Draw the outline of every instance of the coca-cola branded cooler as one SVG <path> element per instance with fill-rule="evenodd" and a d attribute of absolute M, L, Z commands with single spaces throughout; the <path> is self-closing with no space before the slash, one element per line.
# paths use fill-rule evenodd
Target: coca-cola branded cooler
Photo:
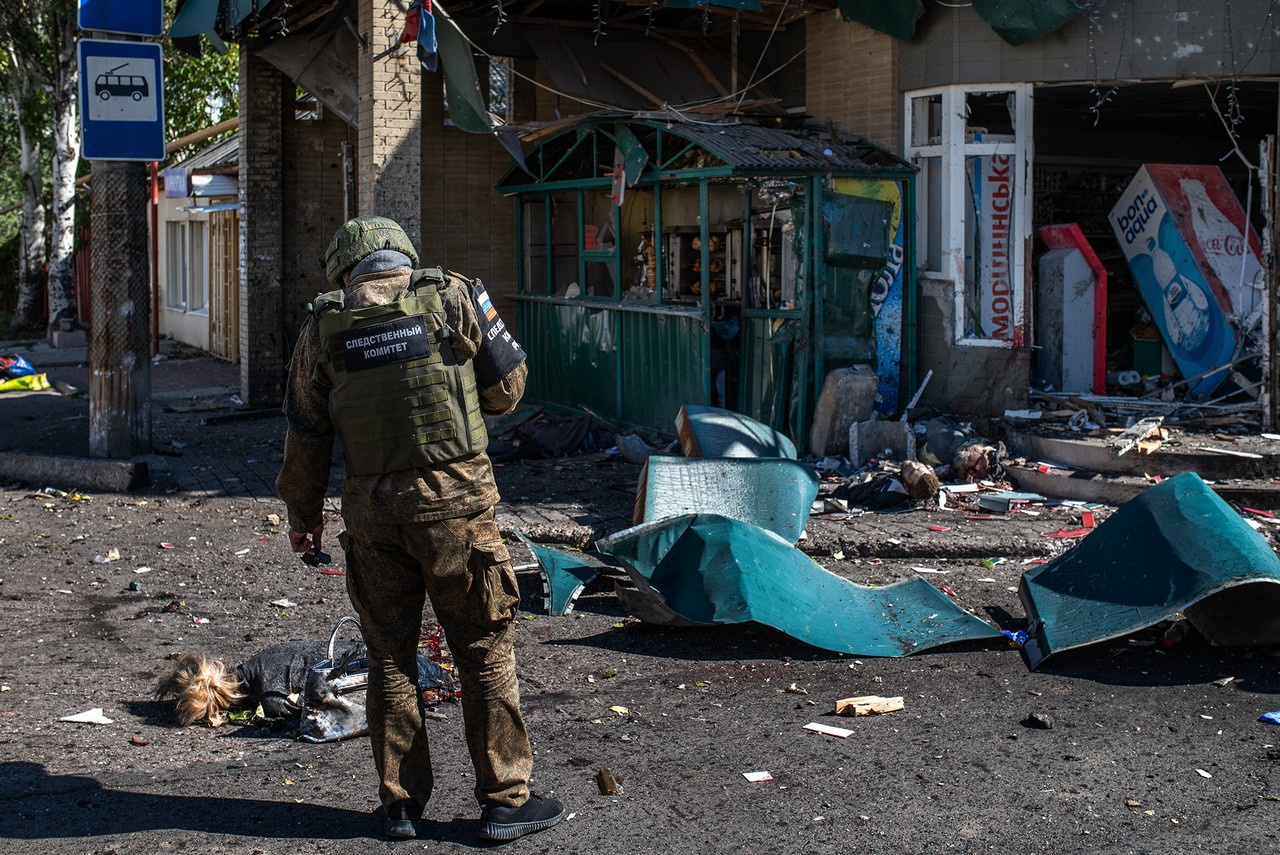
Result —
<path fill-rule="evenodd" d="M 1110 223 L 1142 294 L 1183 376 L 1192 377 L 1232 363 L 1240 334 L 1255 327 L 1264 304 L 1259 238 L 1247 223 L 1244 210 L 1218 167 L 1209 165 L 1145 164 L 1140 168 L 1109 215 Z M 1213 392 L 1228 374 L 1226 370 L 1214 372 L 1190 384 L 1192 393 L 1203 397 Z"/>

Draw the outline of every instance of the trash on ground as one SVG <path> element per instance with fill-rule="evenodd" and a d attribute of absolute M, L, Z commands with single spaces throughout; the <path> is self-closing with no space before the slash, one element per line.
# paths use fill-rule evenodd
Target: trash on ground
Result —
<path fill-rule="evenodd" d="M 1274 711 L 1261 714 L 1258 720 L 1265 723 L 1275 724 L 1280 725 L 1280 711 Z"/>
<path fill-rule="evenodd" d="M 859 696 L 842 699 L 835 701 L 835 713 L 839 715 L 856 716 L 867 716 L 903 710 L 905 706 L 903 697 L 899 696 L 893 697 L 873 696 Z"/>
<path fill-rule="evenodd" d="M 750 782 L 765 782 L 773 780 L 773 777 L 769 771 L 753 771 L 751 772 L 743 772 L 742 774 L 745 779 Z"/>
<path fill-rule="evenodd" d="M 280 598 L 270 602 L 270 605 L 277 606 L 281 608 L 289 608 L 296 607 L 298 604 L 286 598 Z"/>
<path fill-rule="evenodd" d="M 544 607 L 550 616 L 563 616 L 572 612 L 574 602 L 586 586 L 598 576 L 606 567 L 598 561 L 582 553 L 571 553 L 535 544 L 517 529 L 515 533 L 534 555 L 543 584 Z"/>
<path fill-rule="evenodd" d="M 633 527 L 599 541 L 598 549 L 622 561 L 639 593 L 688 621 L 704 624 L 758 621 L 822 649 L 859 655 L 899 656 L 959 641 L 999 637 L 998 630 L 957 606 L 920 577 L 877 588 L 858 585 L 831 573 L 774 533 L 716 514 L 683 515 Z M 632 613 L 644 620 L 646 614 Z"/>
<path fill-rule="evenodd" d="M 1256 532 L 1195 473 L 1184 473 L 1152 487 L 1119 509 L 1077 546 L 1052 562 L 1024 573 L 1019 589 L 1033 631 L 1022 652 L 1031 669 L 1056 652 L 1119 637 L 1166 621 L 1180 612 L 1211 645 L 1227 647 L 1273 646 L 1280 643 L 1280 623 L 1273 617 L 1280 609 L 1280 560 L 1264 538 Z"/>
<path fill-rule="evenodd" d="M 1031 713 L 1024 718 L 1020 723 L 1025 727 L 1032 729 L 1041 729 L 1045 730 L 1052 729 L 1053 725 L 1053 721 L 1051 717 L 1045 714 L 1039 713 Z"/>
<path fill-rule="evenodd" d="M 140 747 L 148 746 L 152 744 L 152 739 L 134 735 L 129 740 L 130 744 Z"/>
<path fill-rule="evenodd" d="M 76 714 L 60 718 L 58 721 L 78 723 L 85 723 L 105 725 L 112 724 L 114 720 L 105 716 L 103 708 L 93 708 L 86 711 Z"/>
<path fill-rule="evenodd" d="M 595 778 L 599 791 L 601 795 L 612 796 L 622 794 L 621 778 L 617 776 L 608 768 L 602 768 L 597 771 Z"/>
<path fill-rule="evenodd" d="M 811 722 L 803 726 L 803 729 L 814 732 L 841 738 L 846 738 L 855 732 L 845 728 L 837 727 L 817 722 Z"/>

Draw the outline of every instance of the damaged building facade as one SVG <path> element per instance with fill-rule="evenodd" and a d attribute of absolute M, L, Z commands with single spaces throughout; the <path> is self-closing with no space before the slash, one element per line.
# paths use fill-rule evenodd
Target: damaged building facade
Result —
<path fill-rule="evenodd" d="M 1121 246 L 1111 214 L 1145 164 L 1195 166 L 1173 183 L 1199 182 L 1210 199 L 1234 198 L 1241 213 L 1180 201 L 1190 231 L 1210 220 L 1224 232 L 1219 268 L 1249 264 L 1240 247 L 1257 246 L 1251 309 L 1229 305 L 1221 311 L 1233 372 L 1212 395 L 1239 388 L 1270 418 L 1272 188 L 1269 141 L 1277 129 L 1275 26 L 1266 0 L 1243 0 L 1222 7 L 1162 0 L 1036 6 L 992 0 L 958 8 L 918 2 L 679 2 L 653 3 L 481 2 L 434 4 L 439 72 L 424 70 L 402 6 L 377 0 L 186 0 L 172 35 L 242 41 L 240 144 L 242 395 L 253 404 L 278 401 L 291 336 L 322 279 L 321 255 L 329 234 L 350 213 L 376 213 L 400 220 L 428 261 L 484 279 L 532 354 L 531 400 L 592 411 L 623 423 L 668 430 L 679 403 L 727 406 L 803 438 L 827 372 L 862 362 L 877 372 L 879 410 L 899 410 L 931 371 L 921 402 L 951 412 L 994 415 L 1026 403 L 1029 388 L 1085 371 L 1090 392 L 1115 391 L 1117 381 L 1189 371 L 1168 339 L 1201 296 L 1219 301 L 1241 282 L 1211 282 L 1166 318 Z M 321 103 L 323 133 L 294 116 L 299 86 Z M 1066 275 L 1088 283 L 1088 304 L 1062 304 Z M 1075 250 L 1081 256 L 1049 273 L 1047 265 Z M 897 284 L 898 307 L 880 302 Z M 1237 361 L 1249 348 L 1267 358 Z"/>

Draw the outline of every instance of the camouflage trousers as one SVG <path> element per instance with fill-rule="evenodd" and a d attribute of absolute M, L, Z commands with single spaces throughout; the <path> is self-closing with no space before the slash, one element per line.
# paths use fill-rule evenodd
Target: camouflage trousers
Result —
<path fill-rule="evenodd" d="M 433 789 L 429 741 L 416 690 L 416 651 L 420 636 L 424 599 L 428 596 L 449 643 L 461 685 L 466 742 L 475 771 L 477 800 L 517 806 L 527 800 L 532 761 L 530 744 L 520 708 L 513 644 L 513 623 L 520 597 L 510 559 L 496 524 L 492 507 L 472 516 L 425 523 L 361 524 L 338 536 L 347 556 L 347 592 L 360 618 L 371 666 L 367 706 L 373 756 L 380 779 L 380 799 L 385 806 L 409 797 L 425 806 Z"/>

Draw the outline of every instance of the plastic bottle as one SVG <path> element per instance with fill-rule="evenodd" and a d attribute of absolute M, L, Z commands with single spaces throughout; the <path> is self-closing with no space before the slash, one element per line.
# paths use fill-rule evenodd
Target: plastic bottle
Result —
<path fill-rule="evenodd" d="M 1159 246 L 1154 238 L 1148 238 L 1147 247 L 1153 264 L 1153 275 L 1164 294 L 1163 311 L 1166 329 L 1172 344 L 1185 351 L 1195 351 L 1204 341 L 1209 330 L 1208 299 L 1198 284 L 1186 282 L 1179 273 L 1169 253 Z"/>

